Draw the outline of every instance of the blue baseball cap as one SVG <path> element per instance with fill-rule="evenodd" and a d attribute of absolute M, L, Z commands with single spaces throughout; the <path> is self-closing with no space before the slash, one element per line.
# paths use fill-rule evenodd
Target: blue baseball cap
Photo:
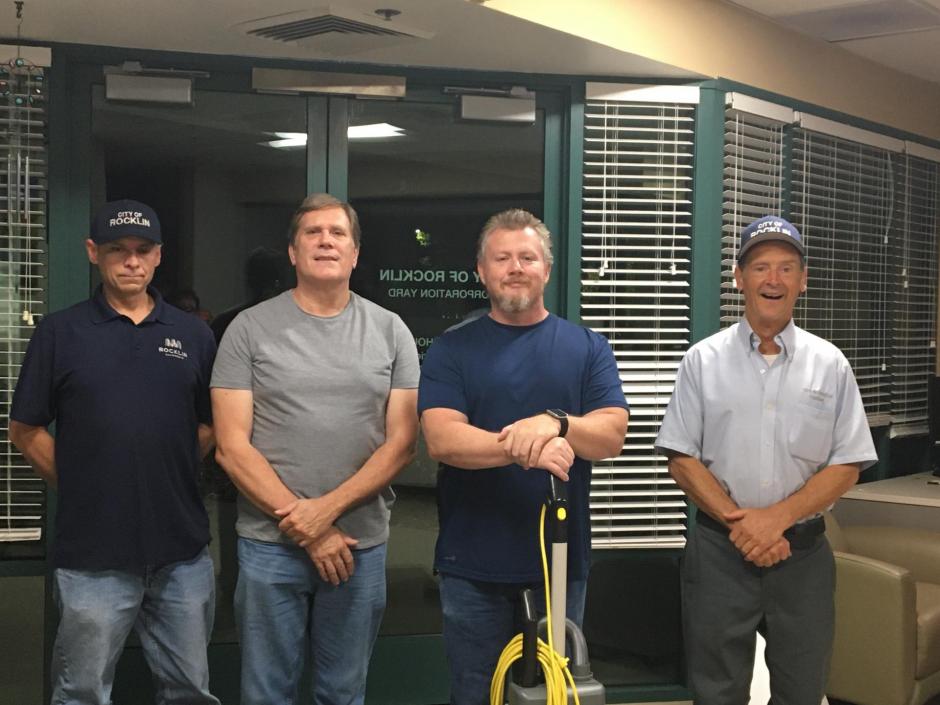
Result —
<path fill-rule="evenodd" d="M 737 258 L 739 266 L 743 261 L 744 257 L 748 250 L 762 242 L 771 241 L 779 241 L 793 246 L 805 261 L 806 254 L 801 235 L 795 226 L 779 216 L 765 216 L 749 224 L 742 232 L 740 246 Z"/>
<path fill-rule="evenodd" d="M 122 199 L 107 203 L 98 210 L 91 224 L 90 237 L 97 244 L 107 243 L 128 236 L 134 236 L 149 240 L 157 244 L 162 244 L 161 229 L 159 220 L 154 210 L 145 204 L 129 199 Z"/>

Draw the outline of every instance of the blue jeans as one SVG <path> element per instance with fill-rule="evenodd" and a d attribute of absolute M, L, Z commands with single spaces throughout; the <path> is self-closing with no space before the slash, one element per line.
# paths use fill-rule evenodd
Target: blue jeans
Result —
<path fill-rule="evenodd" d="M 92 571 L 56 569 L 54 575 L 54 593 L 60 617 L 52 658 L 53 705 L 109 705 L 116 664 L 132 627 L 136 631 L 154 678 L 157 705 L 218 705 L 219 701 L 208 692 L 207 647 L 214 619 L 215 588 L 213 565 L 207 549 L 203 549 L 195 558 L 139 573 L 114 570 Z"/>
<path fill-rule="evenodd" d="M 501 653 L 513 636 L 521 631 L 520 593 L 526 586 L 534 589 L 539 615 L 544 616 L 544 589 L 541 585 L 493 583 L 471 580 L 441 573 L 440 591 L 443 614 L 443 633 L 450 676 L 451 694 L 451 705 L 488 705 L 491 679 Z M 580 626 L 583 620 L 587 580 L 568 581 L 566 616 Z"/>
<path fill-rule="evenodd" d="M 385 544 L 353 552 L 355 567 L 350 580 L 335 587 L 320 578 L 311 560 L 303 549 L 291 545 L 256 541 L 240 537 L 238 541 L 239 575 L 235 597 L 235 611 L 241 645 L 241 705 L 287 705 L 296 702 L 306 652 L 312 657 L 313 697 L 317 705 L 362 705 L 364 698 L 368 665 L 386 604 Z"/>

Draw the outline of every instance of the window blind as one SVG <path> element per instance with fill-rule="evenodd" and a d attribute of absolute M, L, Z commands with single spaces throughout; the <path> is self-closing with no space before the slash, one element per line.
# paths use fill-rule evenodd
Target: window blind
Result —
<path fill-rule="evenodd" d="M 7 90 L 0 92 L 0 343 L 2 375 L 0 403 L 0 455 L 0 542 L 35 542 L 41 540 L 45 513 L 45 486 L 8 440 L 7 431 L 12 394 L 26 347 L 36 322 L 45 310 L 46 292 L 46 202 L 47 186 L 45 136 L 45 75 L 42 69 L 23 60 L 0 64 L 0 80 Z"/>
<path fill-rule="evenodd" d="M 889 272 L 888 257 L 895 211 L 895 162 L 900 156 L 889 150 L 799 128 L 794 134 L 791 214 L 794 222 L 803 235 L 809 270 L 809 289 L 799 302 L 794 316 L 798 324 L 838 346 L 850 361 L 857 379 L 871 426 L 881 426 L 891 422 L 890 337 L 888 323 Z"/>
<path fill-rule="evenodd" d="M 889 249 L 890 284 L 891 384 L 891 436 L 925 435 L 929 432 L 928 381 L 933 373 L 936 359 L 935 341 L 936 309 L 938 209 L 940 190 L 940 163 L 905 154 L 899 158 L 895 174 L 897 201 L 897 213 L 893 244 Z"/>
<path fill-rule="evenodd" d="M 746 112 L 731 107 L 726 110 L 724 131 L 721 306 L 721 326 L 726 327 L 738 321 L 744 313 L 744 299 L 735 286 L 734 271 L 741 232 L 748 224 L 765 215 L 782 215 L 784 187 L 784 123 L 774 119 Z"/>
<path fill-rule="evenodd" d="M 653 444 L 672 391 L 678 364 L 689 343 L 689 283 L 695 105 L 680 102 L 634 101 L 624 100 L 588 100 L 585 117 L 582 251 L 581 256 L 581 322 L 608 337 L 616 357 L 625 393 L 631 407 L 630 427 L 621 456 L 595 463 L 592 482 L 591 513 L 593 546 L 603 548 L 681 547 L 684 543 L 686 508 L 683 494 L 668 475 L 665 459 L 654 452 Z"/>

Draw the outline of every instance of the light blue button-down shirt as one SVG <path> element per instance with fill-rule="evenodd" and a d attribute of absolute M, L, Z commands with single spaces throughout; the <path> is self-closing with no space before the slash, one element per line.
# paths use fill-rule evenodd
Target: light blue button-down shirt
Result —
<path fill-rule="evenodd" d="M 858 387 L 848 361 L 836 346 L 795 326 L 792 320 L 775 339 L 782 351 L 770 366 L 758 350 L 759 338 L 744 320 L 692 346 L 681 362 L 673 394 L 655 444 L 658 452 L 674 451 L 700 459 L 740 507 L 758 508 L 773 505 L 799 490 L 812 475 L 828 465 L 859 463 L 863 470 L 878 461 Z"/>

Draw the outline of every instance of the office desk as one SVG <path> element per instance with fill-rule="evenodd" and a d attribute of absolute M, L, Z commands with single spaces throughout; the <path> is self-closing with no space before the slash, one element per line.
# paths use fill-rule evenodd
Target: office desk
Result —
<path fill-rule="evenodd" d="M 928 472 L 869 483 L 856 485 L 837 502 L 833 510 L 837 520 L 844 525 L 884 525 L 926 529 L 940 531 L 940 478 Z"/>

